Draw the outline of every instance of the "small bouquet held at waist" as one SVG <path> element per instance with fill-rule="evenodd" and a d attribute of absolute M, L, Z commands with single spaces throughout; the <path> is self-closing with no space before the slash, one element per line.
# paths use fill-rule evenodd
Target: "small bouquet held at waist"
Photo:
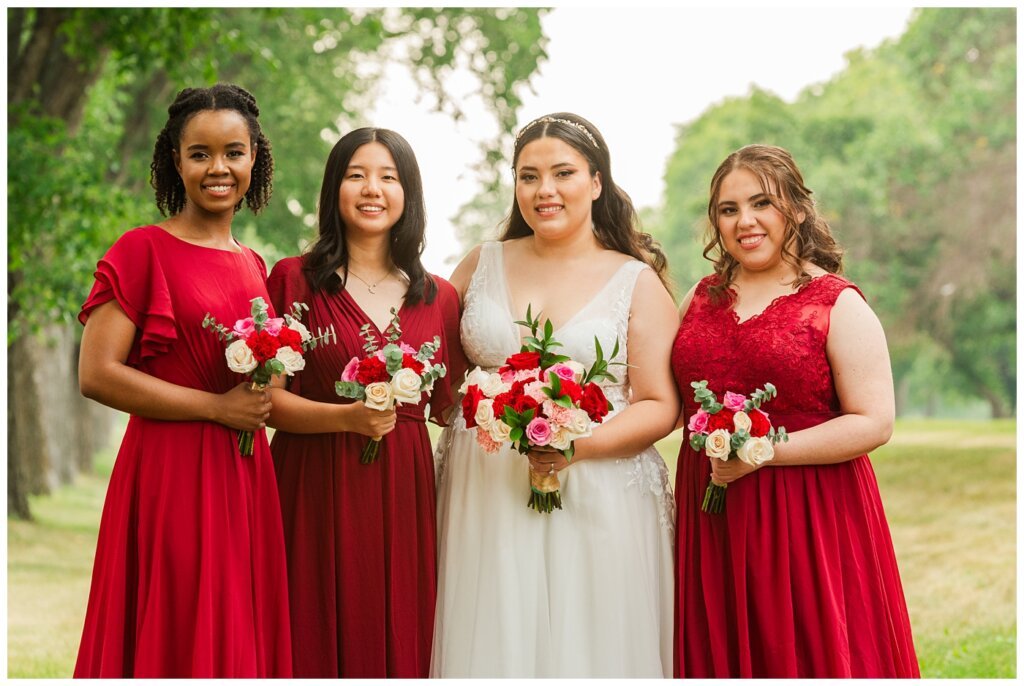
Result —
<path fill-rule="evenodd" d="M 467 428 L 476 428 L 476 441 L 487 453 L 496 453 L 507 440 L 522 455 L 535 448 L 554 449 L 571 461 L 575 450 L 574 440 L 592 435 L 592 423 L 601 423 L 612 407 L 597 382 L 602 379 L 617 380 L 608 370 L 610 364 L 625 364 L 605 361 L 600 343 L 595 336 L 596 361 L 590 369 L 552 350 L 562 344 L 553 339 L 553 325 L 546 319 L 541 336 L 539 317 L 534 319 L 528 306 L 526 320 L 514 322 L 530 329 L 531 335 L 525 338 L 521 351 L 507 358 L 504 366 L 490 373 L 478 367 L 469 373 L 460 391 L 463 395 L 462 409 Z M 528 506 L 540 512 L 548 513 L 561 508 L 560 484 L 557 473 L 538 474 L 531 467 L 529 471 L 531 491 Z M 610 360 L 617 356 L 619 347 L 616 341 Z"/>
<path fill-rule="evenodd" d="M 707 389 L 707 380 L 690 383 L 694 391 L 694 400 L 702 405 L 691 418 L 687 427 L 690 432 L 690 447 L 696 451 L 704 450 L 710 459 L 719 459 L 725 461 L 736 458 L 747 464 L 756 467 L 774 459 L 774 444 L 789 440 L 784 427 L 773 427 L 767 414 L 760 409 L 761 405 L 775 397 L 777 392 L 772 383 L 766 383 L 763 389 L 756 389 L 749 398 L 739 394 L 727 391 L 721 404 L 714 393 Z M 707 487 L 701 508 L 702 512 L 717 514 L 723 511 L 727 484 L 719 484 L 712 478 Z"/>
<path fill-rule="evenodd" d="M 305 367 L 304 352 L 313 349 L 318 345 L 337 341 L 332 324 L 327 330 L 319 330 L 314 337 L 301 322 L 302 312 L 309 309 L 304 303 L 294 302 L 291 311 L 282 318 L 269 318 L 268 305 L 262 297 L 252 298 L 250 316 L 236 321 L 232 330 L 218 323 L 208 311 L 202 323 L 204 329 L 209 328 L 215 332 L 220 339 L 229 343 L 225 351 L 228 366 L 231 371 L 245 375 L 250 379 L 252 389 L 259 390 L 266 388 L 272 376 L 284 374 L 291 376 Z M 254 433 L 250 431 L 239 431 L 238 442 L 240 454 L 247 457 L 253 454 Z"/>
<path fill-rule="evenodd" d="M 446 368 L 443 364 L 431 362 L 441 345 L 440 337 L 435 335 L 432 341 L 423 343 L 418 350 L 400 340 L 402 334 L 399 317 L 395 309 L 391 307 L 392 321 L 383 333 L 388 342 L 378 350 L 378 343 L 369 323 L 363 325 L 359 331 L 365 342 L 363 348 L 367 355 L 363 358 L 353 357 L 343 370 L 341 380 L 335 383 L 336 395 L 363 401 L 369 407 L 376 410 L 390 410 L 397 404 L 419 404 L 423 394 L 432 391 L 435 380 L 445 376 Z M 381 438 L 375 437 L 368 442 L 361 455 L 361 464 L 374 463 L 378 457 Z"/>

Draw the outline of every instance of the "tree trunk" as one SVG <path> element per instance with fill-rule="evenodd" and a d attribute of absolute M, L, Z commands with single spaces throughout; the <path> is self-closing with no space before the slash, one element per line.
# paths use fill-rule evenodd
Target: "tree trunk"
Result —
<path fill-rule="evenodd" d="M 28 42 L 18 55 L 16 68 L 12 71 L 17 77 L 9 82 L 8 98 L 9 104 L 22 102 L 32 97 L 35 87 L 42 81 L 42 69 L 51 46 L 57 34 L 58 27 L 68 17 L 68 9 L 41 8 L 36 10 L 35 19 Z"/>

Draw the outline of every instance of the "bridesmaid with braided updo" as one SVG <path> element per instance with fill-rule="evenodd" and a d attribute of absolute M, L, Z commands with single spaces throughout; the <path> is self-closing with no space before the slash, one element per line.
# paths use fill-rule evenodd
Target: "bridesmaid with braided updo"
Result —
<path fill-rule="evenodd" d="M 264 260 L 232 237 L 232 217 L 244 204 L 258 213 L 270 198 L 273 165 L 269 141 L 262 135 L 254 96 L 234 84 L 182 90 L 169 108 L 169 117 L 155 144 L 151 180 L 164 221 L 130 230 L 118 239 L 97 265 L 95 284 L 78 317 L 84 325 L 79 371 L 82 394 L 131 415 L 110 479 L 101 522 L 84 630 L 75 671 L 75 677 L 290 677 L 291 657 L 284 543 L 274 470 L 263 426 L 270 409 L 270 391 L 254 391 L 225 364 L 224 343 L 201 326 L 207 311 L 226 324 L 245 317 L 255 296 L 269 301 Z M 255 431 L 253 456 L 240 456 L 237 443 L 237 430 Z"/>

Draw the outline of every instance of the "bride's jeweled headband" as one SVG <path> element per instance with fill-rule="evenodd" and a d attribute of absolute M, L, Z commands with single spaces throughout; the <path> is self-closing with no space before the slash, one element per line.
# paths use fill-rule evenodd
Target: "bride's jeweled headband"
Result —
<path fill-rule="evenodd" d="M 544 123 L 559 123 L 571 126 L 582 132 L 596 148 L 600 147 L 597 142 L 595 137 L 591 133 L 583 124 L 565 119 L 555 118 L 549 116 L 545 116 L 531 122 L 521 129 L 516 136 L 516 144 L 520 140 L 524 133 L 537 124 Z"/>

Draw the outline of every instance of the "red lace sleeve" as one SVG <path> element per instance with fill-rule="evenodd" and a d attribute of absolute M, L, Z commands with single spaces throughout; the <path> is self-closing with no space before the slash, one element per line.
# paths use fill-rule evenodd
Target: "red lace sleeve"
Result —
<path fill-rule="evenodd" d="M 138 333 L 127 363 L 134 365 L 142 360 L 166 353 L 177 338 L 172 299 L 160 258 L 150 236 L 140 227 L 124 234 L 107 252 L 97 265 L 94 285 L 77 318 L 84 326 L 94 309 L 114 299 L 137 328 Z"/>
<path fill-rule="evenodd" d="M 443 329 L 440 335 L 442 340 L 441 355 L 447 370 L 446 376 L 436 382 L 431 396 L 430 407 L 431 418 L 437 425 L 446 425 L 442 417 L 444 412 L 453 405 L 454 391 L 460 384 L 468 365 L 461 343 L 460 332 L 460 316 L 458 295 L 456 290 L 447 280 L 434 276 L 439 288 L 436 302 L 441 311 L 443 322 Z"/>
<path fill-rule="evenodd" d="M 827 274 L 819 278 L 820 285 L 815 294 L 809 299 L 814 303 L 821 305 L 823 311 L 820 318 L 823 335 L 827 337 L 830 329 L 831 317 L 831 311 L 841 293 L 847 289 L 852 289 L 867 302 L 867 298 L 858 286 L 841 276 L 833 274 Z"/>

